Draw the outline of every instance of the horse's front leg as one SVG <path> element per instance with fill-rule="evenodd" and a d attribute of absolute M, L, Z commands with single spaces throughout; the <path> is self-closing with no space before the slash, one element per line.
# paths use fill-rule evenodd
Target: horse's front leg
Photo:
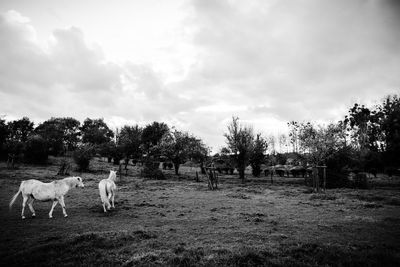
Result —
<path fill-rule="evenodd" d="M 62 195 L 59 199 L 59 201 L 63 211 L 64 217 L 65 217 L 69 216 L 67 215 L 64 201 L 64 197 Z"/>
<path fill-rule="evenodd" d="M 57 205 L 58 201 L 59 200 L 54 200 L 50 211 L 49 214 L 49 218 L 53 218 L 52 214 L 53 214 L 54 207 Z"/>
<path fill-rule="evenodd" d="M 28 198 L 28 196 L 24 195 L 22 195 L 23 199 L 22 204 L 22 208 L 21 215 L 22 219 L 25 219 L 24 212 L 25 208 Z"/>

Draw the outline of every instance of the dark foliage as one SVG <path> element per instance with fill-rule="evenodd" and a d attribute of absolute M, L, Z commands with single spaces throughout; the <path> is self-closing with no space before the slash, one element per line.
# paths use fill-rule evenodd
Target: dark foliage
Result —
<path fill-rule="evenodd" d="M 94 150 L 93 146 L 89 145 L 84 145 L 86 146 L 83 146 L 74 151 L 73 156 L 73 158 L 78 167 L 78 170 L 81 171 L 85 171 L 89 169 L 90 160 L 91 160 L 94 154 Z"/>
<path fill-rule="evenodd" d="M 141 175 L 145 178 L 160 180 L 164 180 L 165 178 L 164 174 L 163 173 L 159 168 L 159 164 L 161 164 L 157 161 L 154 161 L 148 160 L 144 162 L 144 166 Z"/>
<path fill-rule="evenodd" d="M 113 137 L 114 137 L 114 133 L 112 132 L 104 121 L 103 119 L 94 119 L 87 118 L 84 122 L 80 129 L 82 136 L 82 142 L 88 144 L 98 145 L 110 142 Z"/>
<path fill-rule="evenodd" d="M 25 159 L 27 162 L 34 163 L 44 163 L 47 161 L 48 157 L 48 150 L 47 143 L 45 139 L 39 135 L 33 135 L 29 137 L 28 138 L 25 148 Z"/>

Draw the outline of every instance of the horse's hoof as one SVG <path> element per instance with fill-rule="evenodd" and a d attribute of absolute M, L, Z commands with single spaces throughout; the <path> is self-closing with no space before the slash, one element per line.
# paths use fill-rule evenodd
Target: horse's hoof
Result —
<path fill-rule="evenodd" d="M 37 216 L 34 214 L 32 214 L 32 218 L 35 218 Z"/>
<path fill-rule="evenodd" d="M 49 219 L 53 219 L 53 217 L 51 216 L 49 216 Z"/>
<path fill-rule="evenodd" d="M 22 216 L 23 221 L 25 218 L 25 216 Z"/>
<path fill-rule="evenodd" d="M 65 218 L 69 216 L 68 215 L 64 215 Z"/>

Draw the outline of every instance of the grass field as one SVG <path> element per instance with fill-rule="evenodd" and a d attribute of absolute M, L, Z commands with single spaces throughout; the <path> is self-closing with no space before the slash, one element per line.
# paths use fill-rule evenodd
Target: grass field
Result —
<path fill-rule="evenodd" d="M 58 169 L 57 160 L 53 158 L 53 164 L 45 166 L 20 165 L 17 170 L 7 170 L 4 163 L 0 163 L 0 256 L 3 266 L 49 266 L 112 265 L 135 266 L 139 265 L 182 266 L 202 265 L 235 266 L 256 265 L 279 266 L 400 266 L 400 177 L 389 178 L 382 176 L 373 181 L 373 188 L 369 190 L 333 189 L 321 194 L 315 194 L 303 185 L 303 178 L 276 178 L 273 186 L 266 177 L 252 178 L 249 174 L 247 184 L 241 184 L 237 176 L 222 176 L 219 190 L 209 191 L 204 177 L 200 176 L 202 182 L 195 182 L 193 169 L 181 169 L 182 175 L 176 178 L 171 171 L 166 171 L 167 180 L 142 179 L 137 168 L 131 166 L 127 176 L 117 182 L 116 209 L 106 214 L 102 211 L 97 185 L 100 180 L 107 177 L 108 171 L 113 165 L 97 160 L 92 165 L 93 172 L 87 173 L 71 173 L 83 177 L 85 189 L 72 189 L 65 199 L 69 218 L 63 218 L 60 205 L 55 208 L 53 220 L 47 217 L 51 202 L 35 202 L 37 218 L 30 218 L 30 210 L 26 209 L 27 220 L 20 217 L 21 196 L 17 201 L 12 210 L 8 210 L 8 202 L 17 191 L 21 181 L 32 178 L 47 181 L 63 178 L 55 175 Z"/>

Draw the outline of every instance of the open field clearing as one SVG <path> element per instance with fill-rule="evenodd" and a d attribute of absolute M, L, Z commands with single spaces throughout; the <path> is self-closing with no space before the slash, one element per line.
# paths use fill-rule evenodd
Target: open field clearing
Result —
<path fill-rule="evenodd" d="M 247 184 L 241 184 L 237 176 L 222 175 L 219 190 L 209 191 L 204 177 L 200 176 L 201 182 L 194 182 L 194 174 L 183 168 L 181 178 L 175 177 L 171 171 L 166 171 L 168 180 L 152 180 L 140 178 L 138 169 L 130 168 L 128 176 L 117 182 L 116 210 L 103 214 L 97 186 L 100 180 L 106 178 L 112 165 L 99 161 L 92 173 L 72 173 L 82 177 L 86 188 L 72 189 L 65 197 L 68 218 L 63 218 L 61 207 L 56 205 L 52 220 L 47 215 L 52 204 L 48 202 L 34 202 L 37 218 L 31 218 L 29 209 L 25 210 L 27 219 L 20 219 L 21 197 L 19 196 L 11 211 L 7 208 L 11 198 L 17 191 L 21 181 L 34 178 L 44 181 L 63 178 L 56 176 L 58 165 L 39 166 L 21 165 L 17 170 L 7 170 L 4 164 L 0 164 L 0 217 L 2 229 L 0 233 L 0 256 L 5 266 L 16 265 L 68 266 L 79 265 L 123 265 L 127 266 L 146 265 L 217 265 L 238 266 L 242 265 L 299 266 L 344 265 L 369 266 L 400 266 L 400 184 L 399 177 L 392 178 L 380 177 L 371 190 L 335 189 L 327 190 L 326 194 L 315 194 L 303 185 L 303 178 L 276 178 L 273 186 L 266 177 L 255 178 L 249 177 Z"/>

